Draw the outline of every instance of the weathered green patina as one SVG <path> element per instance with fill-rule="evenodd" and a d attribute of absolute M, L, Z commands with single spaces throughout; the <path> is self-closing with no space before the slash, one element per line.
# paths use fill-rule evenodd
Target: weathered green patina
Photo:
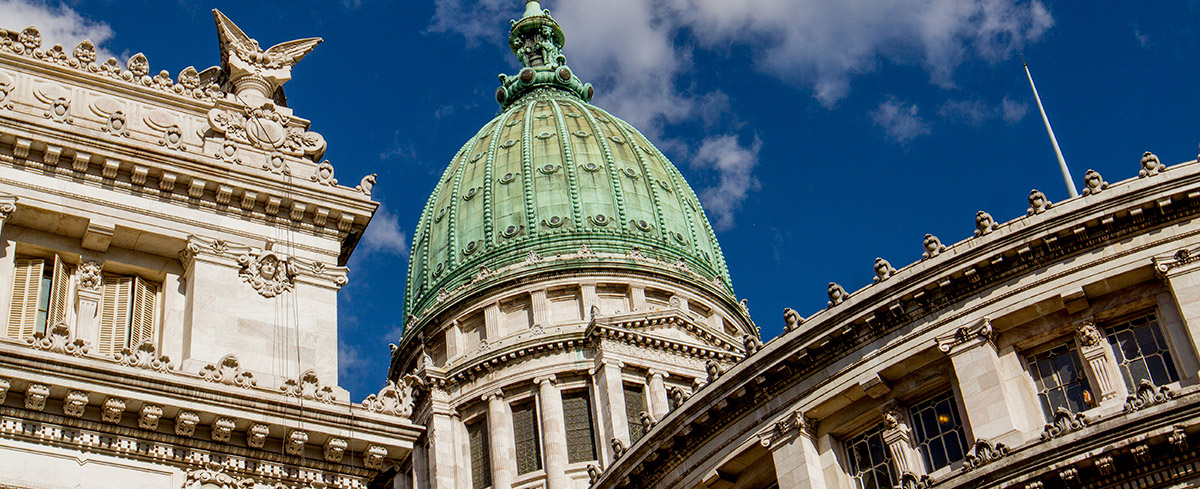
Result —
<path fill-rule="evenodd" d="M 655 266 L 662 273 L 733 299 L 732 288 L 723 255 L 697 197 L 676 168 L 637 129 L 585 101 L 592 90 L 572 76 L 558 76 L 566 66 L 561 51 L 563 35 L 556 22 L 535 2 L 529 2 L 523 19 L 513 22 L 512 47 L 533 76 L 503 77 L 502 113 L 482 128 L 454 157 L 427 202 L 414 235 L 405 300 L 406 332 L 416 329 L 449 297 L 468 294 L 536 273 L 593 268 L 640 270 Z"/>

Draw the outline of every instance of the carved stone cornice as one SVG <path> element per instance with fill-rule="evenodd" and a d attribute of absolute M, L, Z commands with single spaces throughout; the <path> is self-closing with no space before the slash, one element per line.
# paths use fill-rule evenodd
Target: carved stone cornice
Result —
<path fill-rule="evenodd" d="M 936 343 L 939 350 L 948 355 L 954 355 L 956 348 L 960 352 L 982 344 L 994 342 L 995 332 L 988 317 L 986 317 L 976 325 L 958 327 L 953 333 L 936 337 Z"/>

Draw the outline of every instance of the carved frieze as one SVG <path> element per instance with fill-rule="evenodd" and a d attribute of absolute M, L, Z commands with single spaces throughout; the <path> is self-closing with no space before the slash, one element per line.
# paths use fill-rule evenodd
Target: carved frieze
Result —
<path fill-rule="evenodd" d="M 236 427 L 236 422 L 233 418 L 227 417 L 218 417 L 213 422 L 211 426 L 210 433 L 213 440 L 222 443 L 228 442 L 231 438 L 233 431 Z"/>
<path fill-rule="evenodd" d="M 388 455 L 388 451 L 386 447 L 380 445 L 372 444 L 365 448 L 363 455 L 364 464 L 367 468 L 377 470 L 382 469 L 384 461 Z"/>
<path fill-rule="evenodd" d="M 275 297 L 294 288 L 295 265 L 288 257 L 269 251 L 259 251 L 238 256 L 238 261 L 242 268 L 239 275 L 243 281 L 249 284 L 261 295 L 268 298 Z"/>
<path fill-rule="evenodd" d="M 326 461 L 337 463 L 343 459 L 344 453 L 348 445 L 345 439 L 334 437 L 327 438 L 327 440 L 323 448 L 323 456 Z"/>
<path fill-rule="evenodd" d="M 257 382 L 253 377 L 252 372 L 241 370 L 240 363 L 235 355 L 229 354 L 216 363 L 205 366 L 200 372 L 201 377 L 206 381 L 241 387 L 249 389 L 255 386 Z"/>
<path fill-rule="evenodd" d="M 252 423 L 246 433 L 246 441 L 249 446 L 255 448 L 263 448 L 271 430 L 268 425 L 260 423 Z"/>
<path fill-rule="evenodd" d="M 304 157 L 315 162 L 323 155 L 326 148 L 326 142 L 319 133 L 308 131 L 303 127 L 292 123 L 291 117 L 277 110 L 274 102 L 266 102 L 252 109 L 244 107 L 222 106 L 215 107 L 208 112 L 209 127 L 229 140 L 249 145 L 264 151 L 296 157 Z M 264 169 L 284 174 L 288 173 L 286 166 L 267 163 Z"/>
<path fill-rule="evenodd" d="M 1161 276 L 1168 276 L 1173 269 L 1198 261 L 1200 261 L 1200 248 L 1192 248 L 1194 249 L 1183 248 L 1170 255 L 1153 257 L 1152 261 L 1155 267 L 1157 273 Z"/>
<path fill-rule="evenodd" d="M 209 462 L 201 469 L 188 470 L 185 489 L 208 489 L 212 488 L 227 489 L 247 489 L 255 487 L 254 479 L 237 477 L 226 473 L 223 465 L 213 462 Z"/>
<path fill-rule="evenodd" d="M 285 395 L 310 400 L 314 400 L 325 403 L 333 403 L 335 399 L 335 392 L 331 386 L 322 386 L 314 370 L 308 370 L 301 375 L 299 379 L 289 379 L 280 387 Z"/>
<path fill-rule="evenodd" d="M 114 355 L 115 359 L 123 365 L 138 368 L 151 370 L 164 373 L 170 372 L 172 368 L 171 360 L 166 356 L 161 356 L 157 355 L 155 346 L 147 340 L 132 349 L 128 348 L 124 348 L 118 353 Z"/>
<path fill-rule="evenodd" d="M 304 447 L 308 440 L 309 436 L 306 431 L 293 429 L 288 434 L 284 441 L 286 453 L 290 455 L 303 455 Z"/>

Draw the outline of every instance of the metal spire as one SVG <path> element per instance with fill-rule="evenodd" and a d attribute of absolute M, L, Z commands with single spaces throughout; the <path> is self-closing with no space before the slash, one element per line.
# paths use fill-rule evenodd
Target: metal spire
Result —
<path fill-rule="evenodd" d="M 1039 96 L 1035 85 L 1028 67 L 1022 54 L 1022 63 L 1028 78 L 1040 112 L 1054 150 L 1070 197 L 1078 197 L 1078 192 L 1076 186 L 1071 177 L 1071 175 L 1064 158 Z"/>

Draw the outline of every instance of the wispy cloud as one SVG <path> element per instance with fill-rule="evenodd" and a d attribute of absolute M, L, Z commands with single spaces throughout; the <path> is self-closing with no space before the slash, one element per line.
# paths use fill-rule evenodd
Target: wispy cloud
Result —
<path fill-rule="evenodd" d="M 1001 116 L 1004 121 L 1010 124 L 1014 124 L 1023 119 L 1029 110 L 1029 104 L 1025 102 L 1017 102 L 1006 97 L 1002 100 L 1001 107 Z"/>
<path fill-rule="evenodd" d="M 918 114 L 918 105 L 900 101 L 894 97 L 890 97 L 869 114 L 875 123 L 884 130 L 888 138 L 903 145 L 920 136 L 931 134 L 929 126 Z"/>
<path fill-rule="evenodd" d="M 477 45 L 482 42 L 499 42 L 504 43 L 507 38 L 507 19 L 519 17 L 518 4 L 509 0 L 440 0 L 435 3 L 435 13 L 428 31 L 435 32 L 451 32 L 461 34 L 469 45 Z"/>
<path fill-rule="evenodd" d="M 1133 25 L 1131 28 L 1135 39 L 1140 47 L 1145 48 L 1149 48 L 1151 43 L 1151 39 L 1148 33 L 1144 31 L 1141 27 L 1137 25 Z"/>
<path fill-rule="evenodd" d="M 400 257 L 407 257 L 409 252 L 407 233 L 399 225 L 398 216 L 385 207 L 381 205 L 366 230 L 359 244 L 355 257 L 359 259 L 363 255 L 368 255 L 377 253 L 394 255 Z"/>
<path fill-rule="evenodd" d="M 99 62 L 113 55 L 103 45 L 115 35 L 107 23 L 94 21 L 85 18 L 65 4 L 31 0 L 0 0 L 0 28 L 16 31 L 20 31 L 29 26 L 36 26 L 41 35 L 43 48 L 60 44 L 69 52 L 83 40 L 90 40 L 97 46 Z"/>
<path fill-rule="evenodd" d="M 1028 110 L 1028 104 L 1023 102 L 1017 102 L 1005 97 L 998 105 L 992 106 L 980 99 L 951 99 L 944 102 L 938 110 L 938 115 L 951 122 L 969 124 L 975 126 L 979 126 L 988 121 L 998 117 L 1008 123 L 1013 124 L 1020 121 L 1026 114 Z"/>
<path fill-rule="evenodd" d="M 750 192 L 760 189 L 760 184 L 753 172 L 758 163 L 758 154 L 763 142 L 757 138 L 748 147 L 741 144 L 736 135 L 722 135 L 706 139 L 692 157 L 690 165 L 695 169 L 715 170 L 718 176 L 716 185 L 702 189 L 699 196 L 707 211 L 716 220 L 714 227 L 719 230 L 726 230 L 734 227 L 735 215 Z"/>

